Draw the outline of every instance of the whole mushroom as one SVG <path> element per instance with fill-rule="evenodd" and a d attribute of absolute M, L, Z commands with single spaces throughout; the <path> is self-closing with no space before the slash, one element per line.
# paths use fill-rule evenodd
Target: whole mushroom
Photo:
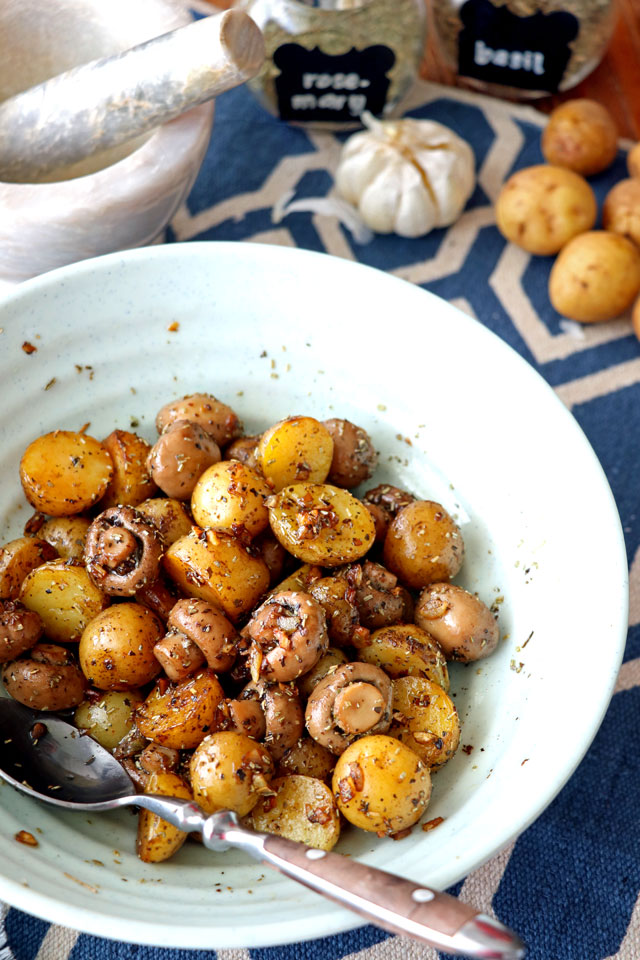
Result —
<path fill-rule="evenodd" d="M 236 629 L 226 617 L 209 602 L 199 599 L 183 599 L 175 603 L 167 620 L 168 633 L 154 646 L 154 654 L 171 681 L 181 681 L 197 670 L 205 663 L 216 672 L 224 672 L 230 669 L 235 661 L 238 636 Z"/>
<path fill-rule="evenodd" d="M 0 663 L 11 661 L 36 645 L 43 633 L 44 626 L 38 613 L 27 609 L 22 602 L 15 600 L 0 601 Z"/>
<path fill-rule="evenodd" d="M 253 680 L 264 679 L 285 683 L 294 680 L 311 669 L 329 646 L 325 612 L 321 605 L 310 595 L 301 591 L 281 591 L 268 598 L 256 612 L 243 633 L 252 641 L 248 653 L 251 675 Z"/>
<path fill-rule="evenodd" d="M 208 467 L 220 461 L 221 457 L 220 449 L 214 438 L 198 423 L 183 420 L 179 420 L 169 424 L 151 449 L 147 461 L 148 469 L 154 482 L 167 496 L 181 501 L 189 499 L 199 478 Z"/>
<path fill-rule="evenodd" d="M 447 660 L 469 662 L 485 658 L 493 652 L 499 641 L 499 626 L 490 609 L 478 597 L 459 586 L 446 582 L 430 584 L 422 590 L 415 609 L 415 623 L 430 634 L 439 644 Z"/>
<path fill-rule="evenodd" d="M 392 694 L 391 681 L 382 669 L 367 663 L 351 662 L 338 668 L 318 683 L 308 699 L 305 715 L 306 727 L 312 738 L 338 756 L 356 739 L 365 735 L 384 733 L 388 730 L 391 722 Z"/>
<path fill-rule="evenodd" d="M 101 591 L 111 596 L 132 596 L 150 583 L 157 579 L 163 550 L 162 542 L 155 527 L 133 508 L 124 506 L 110 507 L 97 516 L 88 529 L 85 543 L 84 556 L 85 565 L 90 578 Z"/>
<path fill-rule="evenodd" d="M 264 733 L 258 739 L 262 740 L 275 761 L 279 761 L 288 749 L 294 746 L 302 735 L 304 728 L 304 716 L 298 693 L 294 687 L 285 684 L 261 681 L 248 684 L 240 694 L 237 703 L 253 702 L 259 705 L 264 718 Z"/>

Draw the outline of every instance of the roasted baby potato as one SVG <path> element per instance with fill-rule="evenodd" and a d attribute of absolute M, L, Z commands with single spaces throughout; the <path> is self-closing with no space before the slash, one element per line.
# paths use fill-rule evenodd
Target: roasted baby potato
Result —
<path fill-rule="evenodd" d="M 393 720 L 388 734 L 397 738 L 417 754 L 428 768 L 432 770 L 443 765 L 457 750 L 460 739 L 460 724 L 457 711 L 452 700 L 438 684 L 424 678 L 408 676 L 395 679 L 392 684 L 393 692 Z"/>
<path fill-rule="evenodd" d="M 85 700 L 77 707 L 74 717 L 74 723 L 108 750 L 113 750 L 133 727 L 135 709 L 142 701 L 143 697 L 138 690 L 122 691 L 111 690 L 106 692 L 97 700 Z"/>
<path fill-rule="evenodd" d="M 271 789 L 276 793 L 260 798 L 251 813 L 251 824 L 256 830 L 285 837 L 317 849 L 331 850 L 338 841 L 340 833 L 340 817 L 331 790 L 323 781 L 307 775 L 289 775 L 271 781 Z"/>
<path fill-rule="evenodd" d="M 164 554 L 163 563 L 165 571 L 186 595 L 208 601 L 219 607 L 230 620 L 235 621 L 244 613 L 252 609 L 268 588 L 270 580 L 268 568 L 262 559 L 248 552 L 247 548 L 236 538 L 209 530 L 205 531 L 194 527 L 188 535 L 174 542 Z"/>
<path fill-rule="evenodd" d="M 224 698 L 224 693 L 214 672 L 206 668 L 182 682 L 163 691 L 163 687 L 156 687 L 141 706 L 136 711 L 136 725 L 144 737 L 160 745 L 176 749 L 195 749 L 213 727 L 217 707 Z"/>
<path fill-rule="evenodd" d="M 332 787 L 339 810 L 348 821 L 367 831 L 391 836 L 412 826 L 419 820 L 427 806 L 431 795 L 431 778 L 428 768 L 410 748 L 396 739 L 385 735 L 364 736 L 350 745 L 338 759 L 332 781 Z"/>
<path fill-rule="evenodd" d="M 359 660 L 381 667 L 391 677 L 414 676 L 427 678 L 435 682 L 448 691 L 449 687 L 448 669 L 445 657 L 439 645 L 428 633 L 417 626 L 409 624 L 397 624 L 379 629 L 371 635 L 369 644 L 358 649 Z"/>
<path fill-rule="evenodd" d="M 82 559 L 84 551 L 85 538 L 91 522 L 87 517 L 77 516 L 70 517 L 55 517 L 45 521 L 38 532 L 38 536 L 47 542 L 56 550 L 58 555 L 64 559 Z"/>
<path fill-rule="evenodd" d="M 80 664 L 84 674 L 92 685 L 102 690 L 127 690 L 140 687 L 154 679 L 160 671 L 160 665 L 153 654 L 153 648 L 164 634 L 163 624 L 148 608 L 133 602 L 122 602 L 113 605 L 104 610 L 87 625 L 80 638 L 79 651 Z"/>
<path fill-rule="evenodd" d="M 578 322 L 587 323 L 611 320 L 619 316 L 630 308 L 640 290 L 640 251 L 631 241 L 615 233 L 604 231 L 591 231 L 576 237 L 561 251 L 552 268 L 549 280 L 549 294 L 552 305 L 562 315 Z"/>
<path fill-rule="evenodd" d="M 189 533 L 193 525 L 192 521 L 183 504 L 178 499 L 159 497 L 145 500 L 136 507 L 137 512 L 142 514 L 145 518 L 153 522 L 159 533 L 164 544 L 168 546 Z"/>
<path fill-rule="evenodd" d="M 504 185 L 499 195 L 495 209 L 497 226 L 505 238 L 532 254 L 541 255 L 552 255 L 558 253 L 573 237 L 592 228 L 597 216 L 596 198 L 590 185 L 578 174 L 558 166 L 539 165 L 520 170 L 511 176 Z"/>
<path fill-rule="evenodd" d="M 383 547 L 384 564 L 406 587 L 421 588 L 432 582 L 451 579 L 459 572 L 464 556 L 464 542 L 459 527 L 440 503 L 426 501 L 415 501 L 400 509 L 390 525 Z"/>
<path fill-rule="evenodd" d="M 241 532 L 249 538 L 255 537 L 269 526 L 269 514 L 265 501 L 272 491 L 268 484 L 256 471 L 236 460 L 227 460 L 212 465 L 201 474 L 194 488 L 191 498 L 191 509 L 195 521 L 199 526 L 238 536 Z"/>
<path fill-rule="evenodd" d="M 625 237 L 640 247 L 640 178 L 632 177 L 620 181 L 611 189 L 605 198 L 602 213 L 602 221 L 604 229 Z"/>
<path fill-rule="evenodd" d="M 34 537 L 24 536 L 11 541 L 0 548 L 0 599 L 17 599 L 23 582 L 29 573 L 47 561 L 55 559 L 58 555 L 55 549 L 44 540 Z"/>
<path fill-rule="evenodd" d="M 617 129 L 611 113 L 601 104 L 593 100 L 581 98 L 569 100 L 555 108 L 550 115 L 542 134 L 541 143 L 542 152 L 548 164 L 569 169 L 586 177 L 603 171 L 613 163 L 617 153 Z"/>
<path fill-rule="evenodd" d="M 27 608 L 38 613 L 43 621 L 47 637 L 54 642 L 69 642 L 78 641 L 88 624 L 111 603 L 110 599 L 95 586 L 83 565 L 76 561 L 58 558 L 41 565 L 31 572 L 22 583 L 19 598 Z"/>
<path fill-rule="evenodd" d="M 333 457 L 334 443 L 330 433 L 320 422 L 311 417 L 290 417 L 276 424 L 266 431 L 260 439 L 257 453 L 259 465 L 265 477 L 271 484 L 274 490 L 279 491 L 289 485 L 303 482 L 312 483 L 322 483 L 327 478 Z"/>
<path fill-rule="evenodd" d="M 146 499 L 153 496 L 157 488 L 150 475 L 147 466 L 147 458 L 151 448 L 145 440 L 137 435 L 127 431 L 116 429 L 102 441 L 102 445 L 109 452 L 113 464 L 114 472 L 101 501 L 102 508 L 119 505 L 136 506 Z"/>
<path fill-rule="evenodd" d="M 333 567 L 358 560 L 369 550 L 375 539 L 375 525 L 371 516 L 362 503 L 346 490 L 325 484 L 315 483 L 299 483 L 284 488 L 268 501 L 270 525 L 276 538 L 293 556 L 302 561 L 327 567 Z"/>
<path fill-rule="evenodd" d="M 207 736 L 196 749 L 192 757 L 190 767 L 194 801 L 210 814 L 220 809 L 229 809 L 241 816 L 247 816 L 262 796 L 271 792 L 269 783 L 273 773 L 273 761 L 267 749 L 244 734 L 231 731 L 222 731 Z"/>
<path fill-rule="evenodd" d="M 167 860 L 180 849 L 188 835 L 157 815 L 142 808 L 139 814 L 136 851 L 139 858 L 146 863 L 157 863 Z M 185 781 L 174 772 L 155 772 L 150 774 L 145 789 L 145 793 L 178 798 L 188 800 L 192 799 L 191 791 Z"/>
<path fill-rule="evenodd" d="M 83 433 L 63 430 L 58 430 L 41 436 L 30 443 L 23 454 L 20 465 L 20 478 L 26 498 L 36 510 L 51 516 L 69 516 L 83 512 L 103 497 L 112 478 L 114 470 L 111 457 L 107 449 L 96 439 Z"/>

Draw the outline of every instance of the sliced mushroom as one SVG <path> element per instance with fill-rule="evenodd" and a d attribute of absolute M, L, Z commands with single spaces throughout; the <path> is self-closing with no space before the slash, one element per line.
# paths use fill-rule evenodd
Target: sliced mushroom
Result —
<path fill-rule="evenodd" d="M 17 600 L 0 600 L 0 664 L 14 659 L 33 647 L 38 642 L 44 631 L 44 626 L 39 614 L 26 608 L 23 603 Z"/>
<path fill-rule="evenodd" d="M 285 683 L 294 680 L 311 669 L 327 649 L 329 644 L 324 609 L 311 595 L 300 591 L 281 591 L 268 598 L 256 612 L 243 632 L 252 641 L 248 654 L 251 677 L 255 681 L 261 678 Z"/>
<path fill-rule="evenodd" d="M 155 645 L 154 652 L 170 680 L 180 681 L 196 671 L 206 662 L 209 667 L 217 672 L 227 672 L 235 663 L 238 637 L 236 629 L 221 612 L 204 599 L 180 599 L 172 608 L 167 620 L 168 634 Z"/>
<path fill-rule="evenodd" d="M 335 754 L 340 755 L 356 739 L 365 735 L 384 733 L 388 730 L 391 722 L 392 690 L 390 678 L 379 668 L 362 662 L 352 662 L 340 667 L 319 682 L 310 696 L 306 707 L 305 720 L 308 732 L 315 740 Z"/>
<path fill-rule="evenodd" d="M 248 684 L 238 697 L 238 703 L 247 702 L 255 702 L 259 704 L 263 713 L 265 724 L 264 743 L 274 760 L 279 761 L 284 753 L 298 741 L 304 730 L 304 716 L 298 693 L 293 687 L 280 683 L 261 682 Z"/>
<path fill-rule="evenodd" d="M 120 506 L 106 509 L 93 521 L 87 533 L 84 555 L 85 566 L 90 577 L 100 590 L 111 596 L 132 596 L 157 579 L 163 548 L 162 542 L 155 527 L 132 507 Z"/>

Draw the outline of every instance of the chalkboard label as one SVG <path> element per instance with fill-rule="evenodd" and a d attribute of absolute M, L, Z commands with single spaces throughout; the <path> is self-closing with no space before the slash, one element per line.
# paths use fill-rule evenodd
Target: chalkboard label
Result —
<path fill-rule="evenodd" d="M 381 114 L 385 104 L 390 81 L 386 74 L 395 62 L 395 55 L 391 49 L 383 45 L 374 45 L 361 50 L 353 48 L 345 54 L 331 55 L 324 53 L 317 47 L 309 50 L 294 42 L 281 45 L 275 52 L 273 58 L 280 72 L 275 81 L 279 115 L 284 121 L 309 122 L 354 123 L 365 109 L 375 115 Z"/>
<path fill-rule="evenodd" d="M 459 36 L 459 73 L 485 82 L 525 89 L 552 92 L 557 91 L 571 55 L 570 42 L 575 39 L 579 31 L 579 22 L 575 16 L 565 11 L 556 11 L 545 14 L 539 11 L 529 16 L 517 16 L 505 7 L 496 7 L 488 0 L 467 0 L 459 10 L 463 26 Z"/>

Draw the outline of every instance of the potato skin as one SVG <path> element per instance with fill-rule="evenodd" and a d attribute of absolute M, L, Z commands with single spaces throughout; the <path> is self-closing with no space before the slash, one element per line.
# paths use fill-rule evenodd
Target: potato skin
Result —
<path fill-rule="evenodd" d="M 350 745 L 338 759 L 333 775 L 332 786 L 339 810 L 351 823 L 367 831 L 391 836 L 410 827 L 420 819 L 428 804 L 431 793 L 431 779 L 429 770 L 411 749 L 396 739 L 385 735 L 375 735 L 361 738 Z"/>
<path fill-rule="evenodd" d="M 83 559 L 85 538 L 91 522 L 87 517 L 74 516 L 52 518 L 44 522 L 38 533 L 40 538 L 46 541 L 56 550 L 58 555 L 65 559 Z"/>
<path fill-rule="evenodd" d="M 139 813 L 136 849 L 137 855 L 143 862 L 152 863 L 162 862 L 168 859 L 182 847 L 188 835 L 157 815 L 142 808 Z M 181 777 L 171 772 L 153 772 L 149 776 L 145 789 L 145 793 L 191 800 L 192 796 L 189 787 Z"/>
<path fill-rule="evenodd" d="M 189 596 L 209 601 L 222 610 L 228 618 L 234 622 L 245 612 L 249 612 L 268 589 L 270 580 L 268 568 L 262 559 L 249 553 L 240 541 L 227 535 L 194 527 L 189 534 L 173 543 L 164 554 L 163 563 L 165 571 L 184 593 Z"/>
<path fill-rule="evenodd" d="M 151 477 L 147 468 L 147 458 L 151 448 L 147 442 L 136 434 L 127 431 L 116 429 L 103 440 L 102 444 L 109 453 L 113 462 L 114 472 L 101 501 L 101 507 L 105 509 L 110 506 L 123 505 L 136 506 L 147 498 L 152 497 L 157 488 Z"/>
<path fill-rule="evenodd" d="M 596 220 L 597 206 L 594 192 L 584 178 L 570 170 L 557 166 L 539 165 L 519 170 L 507 180 L 500 193 L 495 208 L 497 226 L 505 238 L 530 253 L 537 255 L 552 255 L 558 253 L 573 237 L 592 228 Z"/>
<path fill-rule="evenodd" d="M 39 437 L 27 446 L 20 463 L 20 478 L 26 498 L 36 510 L 51 516 L 71 516 L 84 511 L 102 498 L 113 475 L 113 464 L 109 452 L 97 439 L 79 432 L 57 430 Z"/>
<path fill-rule="evenodd" d="M 59 558 L 48 562 L 33 570 L 23 581 L 20 592 L 20 599 L 27 608 L 38 613 L 43 621 L 47 637 L 55 642 L 77 642 L 89 622 L 110 605 L 111 600 L 94 585 L 84 566 L 76 561 L 70 561 Z"/>
<path fill-rule="evenodd" d="M 602 104 L 592 100 L 581 98 L 569 100 L 554 109 L 551 114 L 542 134 L 541 144 L 542 152 L 547 163 L 569 169 L 583 176 L 589 176 L 603 171 L 613 163 L 617 153 L 617 129 L 612 116 Z"/>
<path fill-rule="evenodd" d="M 126 690 L 140 687 L 154 679 L 160 671 L 160 666 L 153 653 L 153 647 L 165 633 L 162 623 L 148 608 L 132 602 L 122 602 L 108 607 L 88 624 L 80 637 L 79 652 L 80 663 L 83 672 L 91 684 L 102 690 Z"/>
<path fill-rule="evenodd" d="M 224 698 L 224 693 L 214 672 L 207 668 L 162 692 L 156 687 L 136 712 L 136 724 L 142 735 L 160 745 L 176 749 L 195 749 L 213 728 L 217 707 Z"/>
<path fill-rule="evenodd" d="M 424 630 L 414 624 L 397 624 L 381 628 L 372 634 L 369 643 L 358 650 L 359 660 L 381 667 L 389 677 L 415 676 L 427 678 L 439 684 L 447 692 L 449 688 L 449 678 L 446 660 L 443 652 L 438 643 Z"/>
<path fill-rule="evenodd" d="M 193 525 L 191 519 L 184 506 L 180 501 L 172 498 L 157 497 L 145 500 L 136 507 L 137 512 L 141 514 L 155 525 L 165 545 L 169 546 L 177 540 L 187 535 L 191 530 Z"/>
<path fill-rule="evenodd" d="M 591 231 L 574 238 L 561 252 L 553 265 L 549 280 L 549 294 L 552 305 L 560 314 L 578 322 L 587 323 L 599 322 L 614 319 L 630 308 L 640 289 L 640 252 L 631 241 L 617 234 L 605 231 Z"/>
<path fill-rule="evenodd" d="M 133 727 L 135 709 L 142 701 L 142 696 L 137 690 L 125 691 L 112 691 L 106 691 L 98 701 L 86 700 L 79 704 L 74 715 L 74 723 L 80 729 L 84 730 L 94 739 L 108 750 L 113 750 Z"/>
<path fill-rule="evenodd" d="M 393 720 L 389 733 L 400 740 L 418 755 L 430 770 L 440 767 L 454 755 L 460 743 L 460 723 L 455 705 L 445 691 L 437 684 L 425 678 L 411 677 L 393 679 Z"/>
<path fill-rule="evenodd" d="M 604 229 L 618 234 L 625 237 L 640 247 L 640 178 L 629 178 L 620 181 L 610 190 L 605 199 L 602 212 L 602 221 Z"/>
<path fill-rule="evenodd" d="M 276 796 L 266 796 L 260 799 L 251 812 L 251 820 L 254 830 L 279 835 L 317 849 L 330 851 L 338 841 L 340 833 L 340 818 L 332 792 L 323 781 L 310 776 L 292 774 L 271 781 L 271 787 Z"/>
<path fill-rule="evenodd" d="M 328 484 L 312 483 L 298 483 L 284 488 L 268 501 L 270 526 L 278 541 L 294 556 L 303 562 L 328 567 L 334 567 L 360 559 L 371 547 L 375 538 L 375 525 L 371 515 L 362 503 L 346 490 Z"/>
<path fill-rule="evenodd" d="M 190 762 L 191 780 L 194 799 L 208 814 L 224 808 L 232 810 L 242 817 L 250 813 L 262 794 L 266 792 L 273 773 L 273 761 L 267 749 L 244 734 L 231 731 L 222 731 L 207 736 L 196 749 Z"/>
<path fill-rule="evenodd" d="M 24 536 L 6 543 L 0 550 L 0 599 L 17 599 L 23 582 L 30 572 L 48 561 L 55 559 L 58 555 L 55 549 L 43 539 Z"/>
<path fill-rule="evenodd" d="M 233 535 L 240 530 L 250 538 L 255 537 L 269 526 L 269 516 L 265 501 L 272 491 L 264 479 L 254 470 L 236 459 L 213 464 L 202 473 L 196 483 L 191 498 L 191 508 L 195 523 L 204 528 L 210 528 Z"/>
<path fill-rule="evenodd" d="M 640 143 L 636 143 L 627 154 L 627 166 L 630 177 L 636 178 L 640 177 Z"/>
<path fill-rule="evenodd" d="M 281 490 L 285 487 L 299 482 L 321 483 L 326 480 L 331 466 L 334 448 L 333 438 L 324 425 L 312 417 L 293 416 L 276 423 L 261 436 L 258 446 L 257 455 L 260 469 L 275 491 Z"/>
<path fill-rule="evenodd" d="M 464 542 L 458 526 L 442 505 L 434 501 L 415 501 L 399 510 L 389 527 L 383 548 L 384 564 L 406 586 L 419 589 L 431 582 L 452 579 L 459 571 L 464 558 Z"/>

